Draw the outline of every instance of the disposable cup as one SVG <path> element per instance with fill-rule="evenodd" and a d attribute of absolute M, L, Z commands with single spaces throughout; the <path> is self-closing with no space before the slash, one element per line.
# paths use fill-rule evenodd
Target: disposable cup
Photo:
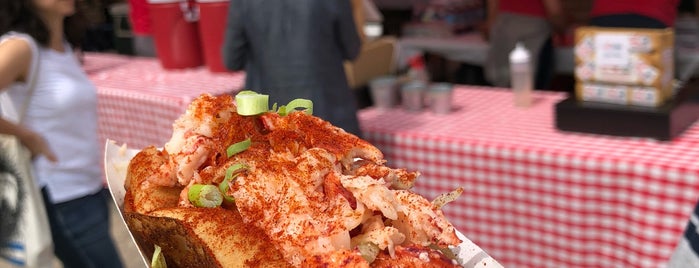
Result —
<path fill-rule="evenodd" d="M 397 81 L 396 77 L 390 76 L 383 76 L 370 81 L 370 93 L 375 107 L 382 109 L 386 109 L 394 107 L 397 103 Z"/>
<path fill-rule="evenodd" d="M 412 81 L 403 85 L 401 89 L 402 104 L 403 108 L 409 111 L 420 111 L 423 107 L 423 96 L 427 86 L 426 82 L 420 81 Z"/>
<path fill-rule="evenodd" d="M 437 83 L 430 86 L 427 93 L 427 102 L 429 107 L 431 111 L 437 114 L 447 114 L 451 112 L 452 108 L 452 96 L 453 88 L 452 84 L 448 83 Z"/>

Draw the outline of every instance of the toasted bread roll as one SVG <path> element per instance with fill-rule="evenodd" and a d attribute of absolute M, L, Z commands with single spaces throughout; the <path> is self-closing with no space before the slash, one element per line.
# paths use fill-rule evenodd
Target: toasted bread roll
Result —
<path fill-rule="evenodd" d="M 148 215 L 133 213 L 126 213 L 126 220 L 136 240 L 148 256 L 152 256 L 155 245 L 159 245 L 169 267 L 290 267 L 284 260 L 279 252 L 269 243 L 265 234 L 253 226 L 244 224 L 238 213 L 230 210 L 219 208 L 174 208 L 155 211 Z"/>
<path fill-rule="evenodd" d="M 158 173 L 157 171 L 166 161 L 168 156 L 156 148 L 151 146 L 144 149 L 134 156 L 130 162 L 124 186 L 126 190 L 124 205 L 124 212 L 136 212 L 142 214 L 147 214 L 152 211 L 159 209 L 176 207 L 182 187 L 172 187 L 160 186 L 153 184 L 145 183 L 148 177 Z"/>
<path fill-rule="evenodd" d="M 158 173 L 157 169 L 167 162 L 167 156 L 154 147 L 148 147 L 137 154 L 130 162 L 125 187 L 127 191 L 124 202 L 125 220 L 138 244 L 147 256 L 152 256 L 155 244 L 161 247 L 169 267 L 289 267 L 264 233 L 253 225 L 245 224 L 237 210 L 218 208 L 188 208 L 176 207 L 182 187 L 167 187 L 146 183 L 148 177 Z"/>

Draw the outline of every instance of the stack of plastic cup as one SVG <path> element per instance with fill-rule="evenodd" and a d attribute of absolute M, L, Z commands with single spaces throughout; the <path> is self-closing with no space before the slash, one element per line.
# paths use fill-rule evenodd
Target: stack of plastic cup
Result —
<path fill-rule="evenodd" d="M 397 104 L 398 100 L 397 89 L 397 78 L 393 76 L 383 76 L 370 81 L 370 93 L 375 107 L 381 109 L 388 109 L 393 107 Z"/>
<path fill-rule="evenodd" d="M 205 63 L 208 69 L 212 72 L 224 72 L 228 71 L 224 66 L 221 54 L 227 18 L 229 4 L 229 0 L 196 0 L 200 13 L 199 26 L 199 31 Z"/>
<path fill-rule="evenodd" d="M 452 84 L 448 83 L 437 83 L 430 86 L 427 92 L 427 102 L 430 109 L 433 113 L 440 114 L 447 114 L 451 112 L 452 108 L 452 96 L 453 88 Z"/>
<path fill-rule="evenodd" d="M 411 81 L 404 84 L 401 89 L 401 94 L 402 104 L 403 108 L 409 111 L 420 111 L 423 107 L 423 96 L 425 91 L 427 87 L 427 83 L 423 81 Z"/>
<path fill-rule="evenodd" d="M 148 0 L 150 16 L 153 18 L 152 21 L 153 34 L 157 55 L 164 69 L 177 69 L 197 67 L 203 65 L 203 58 L 201 52 L 197 22 L 198 16 L 196 9 L 185 0 Z"/>

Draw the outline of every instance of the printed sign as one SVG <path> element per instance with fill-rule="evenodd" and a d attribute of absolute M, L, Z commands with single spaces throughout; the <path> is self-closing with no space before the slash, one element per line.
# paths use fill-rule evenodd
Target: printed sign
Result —
<path fill-rule="evenodd" d="M 628 68 L 631 60 L 631 52 L 630 50 L 631 44 L 629 35 L 615 34 L 597 34 L 594 41 L 595 51 L 595 62 L 600 66 L 623 68 Z"/>
<path fill-rule="evenodd" d="M 630 102 L 634 105 L 647 106 L 655 106 L 660 100 L 662 96 L 659 96 L 659 92 L 655 89 L 651 87 L 631 87 L 631 98 Z"/>

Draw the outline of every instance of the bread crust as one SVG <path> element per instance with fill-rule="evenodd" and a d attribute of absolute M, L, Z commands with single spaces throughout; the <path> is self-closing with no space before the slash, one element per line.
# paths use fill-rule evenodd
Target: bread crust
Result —
<path fill-rule="evenodd" d="M 162 153 L 153 147 L 148 147 L 137 154 L 130 163 L 125 184 L 126 192 L 124 204 L 124 218 L 137 243 L 146 256 L 152 256 L 155 245 L 159 245 L 169 267 L 291 267 L 270 242 L 266 235 L 256 227 L 245 223 L 236 209 L 216 208 L 184 208 L 176 206 L 182 187 L 164 187 L 144 183 L 147 176 L 152 175 L 154 170 L 165 162 Z"/>

